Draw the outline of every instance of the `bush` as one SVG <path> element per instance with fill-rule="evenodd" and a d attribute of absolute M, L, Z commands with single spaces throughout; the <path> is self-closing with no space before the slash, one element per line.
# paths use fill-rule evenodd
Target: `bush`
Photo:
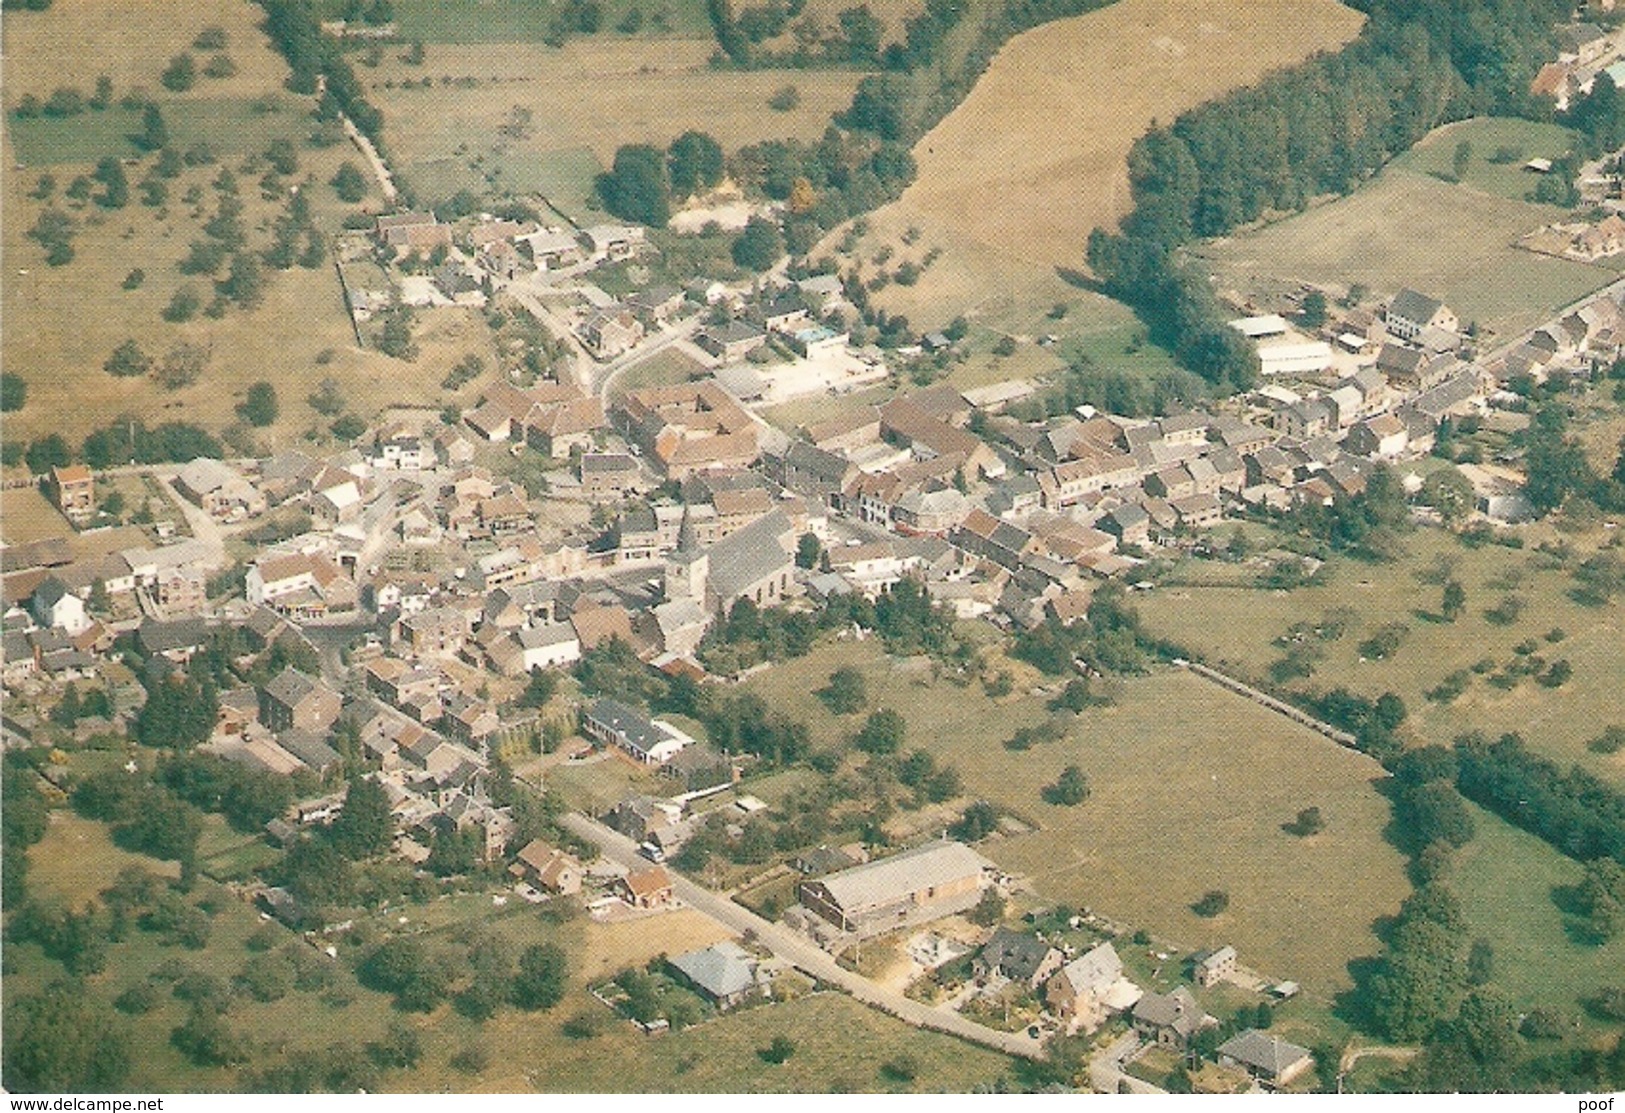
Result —
<path fill-rule="evenodd" d="M 183 53 L 172 58 L 160 76 L 161 83 L 172 92 L 183 92 L 192 88 L 196 78 L 196 62 L 189 53 Z"/>
<path fill-rule="evenodd" d="M 1200 899 L 1191 905 L 1191 910 L 1196 914 L 1205 918 L 1212 918 L 1224 912 L 1228 907 L 1230 902 L 1228 892 L 1221 890 L 1209 890 Z"/>
<path fill-rule="evenodd" d="M 13 372 L 0 373 L 0 412 L 12 412 L 23 408 L 26 401 L 27 381 Z"/>
<path fill-rule="evenodd" d="M 784 1064 L 794 1053 L 797 1048 L 793 1040 L 782 1034 L 774 1036 L 767 1046 L 757 1050 L 757 1054 L 764 1062 L 774 1065 Z"/>

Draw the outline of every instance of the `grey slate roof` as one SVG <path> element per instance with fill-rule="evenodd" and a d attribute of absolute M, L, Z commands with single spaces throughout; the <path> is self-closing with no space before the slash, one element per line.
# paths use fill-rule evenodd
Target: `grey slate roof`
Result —
<path fill-rule="evenodd" d="M 1406 287 L 1398 292 L 1390 303 L 1387 315 L 1424 325 L 1444 303 Z"/>
<path fill-rule="evenodd" d="M 676 956 L 667 960 L 687 978 L 711 997 L 722 1000 L 750 989 L 756 982 L 756 967 L 752 957 L 732 941 L 722 941 L 710 947 Z"/>
<path fill-rule="evenodd" d="M 318 689 L 318 682 L 293 668 L 289 667 L 267 684 L 265 690 L 268 696 L 289 707 L 293 707 Z"/>
<path fill-rule="evenodd" d="M 1188 1037 L 1199 1029 L 1206 1014 L 1187 987 L 1181 986 L 1169 994 L 1147 993 L 1136 1004 L 1133 1012 L 1134 1020 L 1161 1028 L 1170 1028 L 1184 1037 Z"/>
<path fill-rule="evenodd" d="M 1247 1029 L 1220 1046 L 1218 1050 L 1219 1054 L 1275 1077 L 1311 1054 L 1308 1050 L 1255 1029 Z"/>
<path fill-rule="evenodd" d="M 782 510 L 777 509 L 715 543 L 708 551 L 710 565 L 709 582 L 719 597 L 726 599 L 742 592 L 753 584 L 792 564 L 792 558 L 780 542 L 780 538 L 793 531 L 793 526 Z"/>
<path fill-rule="evenodd" d="M 1051 945 L 1031 935 L 1016 932 L 1001 926 L 981 951 L 981 957 L 987 967 L 1000 973 L 1014 981 L 1030 982 L 1054 949 Z"/>

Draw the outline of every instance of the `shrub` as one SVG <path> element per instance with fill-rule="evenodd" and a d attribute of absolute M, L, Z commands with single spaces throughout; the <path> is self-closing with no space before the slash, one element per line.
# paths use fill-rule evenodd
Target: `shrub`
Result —
<path fill-rule="evenodd" d="M 1205 918 L 1215 917 L 1225 911 L 1228 907 L 1230 902 L 1228 894 L 1225 890 L 1209 890 L 1200 899 L 1191 905 L 1191 910 L 1196 914 Z"/>

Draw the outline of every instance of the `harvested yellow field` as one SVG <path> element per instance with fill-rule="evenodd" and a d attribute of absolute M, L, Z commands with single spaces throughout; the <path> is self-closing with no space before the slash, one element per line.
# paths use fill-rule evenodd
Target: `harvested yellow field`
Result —
<path fill-rule="evenodd" d="M 1364 16 L 1332 0 L 1125 0 L 1093 13 L 1048 24 L 1018 36 L 1003 48 L 966 100 L 915 146 L 920 176 L 899 200 L 874 216 L 872 244 L 894 243 L 910 225 L 922 230 L 921 246 L 942 246 L 943 255 L 912 288 L 888 287 L 882 299 L 889 308 L 925 318 L 944 315 L 980 275 L 981 284 L 1082 264 L 1086 236 L 1096 226 L 1112 227 L 1131 207 L 1126 157 L 1134 141 L 1153 125 L 1320 51 L 1334 50 L 1356 37 Z"/>

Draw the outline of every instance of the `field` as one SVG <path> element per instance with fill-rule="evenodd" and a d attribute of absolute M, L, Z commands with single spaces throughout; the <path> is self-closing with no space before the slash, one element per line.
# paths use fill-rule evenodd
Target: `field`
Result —
<path fill-rule="evenodd" d="M 729 152 L 759 140 L 821 136 L 834 112 L 845 108 L 861 75 L 855 72 L 779 71 L 733 72 L 709 68 L 714 42 L 688 38 L 632 39 L 604 35 L 571 41 L 561 49 L 528 43 L 431 47 L 423 66 L 408 66 L 389 56 L 376 70 L 359 70 L 371 100 L 386 114 L 388 143 L 403 176 L 430 200 L 448 185 L 458 188 L 479 182 L 521 193 L 562 185 L 574 192 L 581 188 L 583 148 L 607 167 L 619 145 L 646 142 L 664 145 L 689 128 L 709 132 Z M 801 95 L 798 106 L 789 112 L 771 112 L 766 103 L 776 90 L 793 82 Z M 515 106 L 532 110 L 532 121 L 521 138 L 500 133 Z M 483 178 L 495 164 L 503 169 L 495 184 Z M 432 78 L 432 86 L 405 88 L 401 83 Z M 474 87 L 458 87 L 456 79 L 477 76 Z"/>
<path fill-rule="evenodd" d="M 530 0 L 401 0 L 393 5 L 400 37 L 430 44 L 470 44 L 540 42 L 547 33 L 552 14 L 549 7 Z M 704 4 L 693 0 L 614 0 L 604 5 L 604 27 L 614 26 L 631 7 L 642 8 L 648 33 L 655 33 L 662 22 L 670 33 L 693 36 L 709 36 L 710 28 Z M 329 10 L 336 15 L 343 5 L 329 4 Z"/>
<path fill-rule="evenodd" d="M 970 795 L 984 797 L 1040 830 L 982 844 L 982 850 L 1001 865 L 1029 876 L 1040 896 L 1094 909 L 1114 919 L 1152 930 L 1164 943 L 1190 949 L 1228 942 L 1238 947 L 1243 961 L 1274 977 L 1297 979 L 1317 995 L 1328 996 L 1347 983 L 1346 962 L 1379 949 L 1370 925 L 1379 916 L 1392 913 L 1407 890 L 1400 855 L 1380 838 L 1389 807 L 1370 785 L 1382 773 L 1376 764 L 1185 673 L 1163 673 L 1126 683 L 1119 704 L 1085 712 L 1065 741 L 1014 754 L 1000 744 L 1014 729 L 1047 717 L 1041 698 L 1018 694 L 994 706 L 979 688 L 931 681 L 929 670 L 886 659 L 872 643 L 823 645 L 807 658 L 774 668 L 749 682 L 773 706 L 810 723 L 815 741 L 833 742 L 856 728 L 853 718 L 837 722 L 812 694 L 839 665 L 855 665 L 865 672 L 871 705 L 893 707 L 909 724 L 906 747 L 918 746 L 960 769 Z M 1085 805 L 1071 809 L 1042 803 L 1039 792 L 1068 764 L 1080 765 L 1093 791 Z M 1300 841 L 1279 828 L 1310 804 L 1321 807 L 1329 821 L 1326 833 Z M 1187 906 L 1211 888 L 1230 892 L 1230 910 L 1214 920 L 1200 919 Z M 998 724 L 990 732 L 968 724 Z"/>
<path fill-rule="evenodd" d="M 395 1013 L 387 997 L 362 988 L 341 968 L 335 995 L 295 991 L 270 1004 L 235 996 L 225 1022 L 248 1042 L 260 1067 L 287 1049 L 331 1046 L 339 1033 L 354 1046 L 379 1038 L 393 1018 L 419 1031 L 426 1051 L 415 1070 L 386 1072 L 383 1088 L 401 1092 L 647 1091 L 744 1092 L 919 1088 L 965 1091 L 994 1083 L 1010 1065 L 1004 1057 L 939 1035 L 919 1032 L 837 995 L 816 995 L 721 1017 L 692 1030 L 653 1040 L 613 1017 L 586 993 L 586 986 L 662 953 L 677 953 L 726 938 L 725 929 L 695 912 L 683 911 L 616 924 L 597 924 L 580 919 L 552 925 L 517 901 L 497 909 L 485 895 L 471 892 L 368 916 L 359 929 L 374 937 L 391 930 L 419 931 L 457 951 L 475 926 L 518 947 L 541 941 L 558 942 L 570 956 L 570 982 L 564 1002 L 547 1013 L 525 1013 L 506 1008 L 482 1026 L 445 1005 L 427 1015 Z M 107 970 L 88 979 L 88 992 L 108 1000 L 167 963 L 229 979 L 250 956 L 245 940 L 263 925 L 258 913 L 206 880 L 194 894 L 215 901 L 208 946 L 198 951 L 162 945 L 157 936 L 138 930 L 110 948 Z M 30 892 L 80 904 L 110 883 L 120 867 L 133 864 L 172 875 L 166 865 L 112 848 L 103 826 L 58 811 L 46 839 L 31 851 Z M 128 1084 L 139 1091 L 180 1092 L 238 1089 L 241 1077 L 231 1070 L 194 1068 L 169 1042 L 169 1032 L 186 1016 L 186 1006 L 162 990 L 155 1010 L 130 1020 L 136 1066 Z M 18 1000 L 61 976 L 61 968 L 32 945 L 16 944 L 7 949 L 8 1000 Z M 778 1033 L 792 1038 L 796 1051 L 787 1064 L 771 1067 L 754 1053 Z M 880 1074 L 881 1064 L 906 1056 L 918 1063 L 920 1081 L 911 1088 Z M 457 1070 L 449 1062 L 463 1048 L 479 1045 L 489 1052 L 489 1065 L 473 1074 Z M 578 1013 L 600 1020 L 598 1036 L 569 1040 L 559 1028 Z M 284 944 L 298 937 L 273 927 Z"/>
<path fill-rule="evenodd" d="M 1407 152 L 1394 159 L 1391 165 L 1411 172 L 1453 178 L 1455 153 L 1462 142 L 1470 145 L 1471 157 L 1460 183 L 1466 187 L 1516 201 L 1524 201 L 1535 184 L 1535 176 L 1522 165 L 1536 156 L 1554 160 L 1571 151 L 1575 134 L 1565 127 L 1511 118 L 1475 118 L 1438 128 Z"/>
<path fill-rule="evenodd" d="M 920 176 L 898 201 L 873 214 L 865 254 L 881 244 L 896 244 L 899 260 L 908 255 L 900 240 L 910 226 L 921 229 L 920 246 L 940 246 L 944 253 L 913 288 L 888 287 L 877 301 L 922 326 L 935 327 L 987 298 L 989 290 L 1000 290 L 1017 315 L 1076 294 L 1056 277 L 1054 268 L 1081 268 L 1086 237 L 1095 226 L 1113 226 L 1131 207 L 1125 158 L 1133 142 L 1156 121 L 1170 122 L 1180 112 L 1321 50 L 1334 49 L 1357 35 L 1362 16 L 1330 0 L 1283 0 L 1263 5 L 1239 5 L 1227 0 L 1124 0 L 1088 15 L 1047 24 L 1010 40 L 964 101 L 914 147 Z M 989 303 L 987 313 L 996 322 L 998 303 Z"/>
<path fill-rule="evenodd" d="M 1611 269 L 1531 253 L 1514 246 L 1520 236 L 1566 216 L 1563 210 L 1506 196 L 1500 167 L 1486 166 L 1469 173 L 1467 185 L 1437 180 L 1424 169 L 1451 158 L 1456 139 L 1448 128 L 1424 141 L 1423 148 L 1389 166 L 1353 194 L 1273 224 L 1199 247 L 1195 252 L 1214 266 L 1224 286 L 1244 291 L 1260 283 L 1288 280 L 1323 284 L 1336 288 L 1359 282 L 1383 297 L 1406 285 L 1445 299 L 1467 323 L 1475 321 L 1501 342 L 1545 321 L 1554 311 L 1618 277 Z"/>
<path fill-rule="evenodd" d="M 325 183 L 343 160 L 358 160 L 349 146 L 309 147 L 311 101 L 280 91 L 288 69 L 256 27 L 256 7 L 223 2 L 126 4 L 63 0 L 44 13 L 6 12 L 4 76 L 9 103 L 26 91 L 44 97 L 63 82 L 59 60 L 73 50 L 75 82 L 87 95 L 98 72 L 112 76 L 115 101 L 136 86 L 156 97 L 175 143 L 209 142 L 221 162 L 187 169 L 169 183 L 168 203 L 156 209 L 141 204 L 136 186 L 149 171 L 151 156 L 126 169 L 133 193 L 129 206 L 114 211 L 62 198 L 72 176 L 90 172 L 97 157 L 129 154 L 127 114 L 117 107 L 60 120 L 4 121 L 5 159 L 31 168 L 7 176 L 3 189 L 3 250 L 15 273 L 3 287 L 4 365 L 29 381 L 28 405 L 6 419 L 6 437 L 21 440 L 59 431 L 74 444 L 94 428 L 129 413 L 150 423 L 184 418 L 217 430 L 234 422 L 233 410 L 249 384 L 264 378 L 277 388 L 282 418 L 257 436 L 265 447 L 289 445 L 320 421 L 303 400 L 323 377 L 334 377 L 353 410 L 365 416 L 398 399 L 438 403 L 435 388 L 453 359 L 427 340 L 423 359 L 407 365 L 356 348 L 333 268 L 267 274 L 265 301 L 251 312 L 233 308 L 217 321 L 201 315 L 183 325 L 164 322 L 159 314 L 183 285 L 211 297 L 210 275 L 186 277 L 175 268 L 215 206 L 210 184 L 224 166 L 236 173 L 250 250 L 262 249 L 285 202 L 263 200 L 256 185 L 265 168 L 246 161 L 278 137 L 294 141 L 300 165 L 289 185 L 311 176 L 319 184 L 308 193 L 317 227 L 334 231 L 346 210 Z M 209 348 L 209 365 L 195 385 L 163 392 L 149 379 L 116 379 L 101 369 L 111 350 L 130 337 L 157 359 L 182 340 Z M 225 27 L 237 77 L 201 79 L 192 91 L 174 95 L 157 87 L 156 72 L 210 23 Z M 57 179 L 52 203 L 78 223 L 72 263 L 46 267 L 41 246 L 25 235 L 47 203 L 25 196 L 36 184 L 38 165 Z M 139 268 L 146 276 L 137 289 L 123 289 L 127 275 Z M 199 206 L 182 200 L 194 187 L 202 193 Z"/>
<path fill-rule="evenodd" d="M 1558 1008 L 1571 1015 L 1584 1016 L 1579 1003 L 1602 986 L 1618 983 L 1625 966 L 1625 938 L 1600 947 L 1575 942 L 1564 929 L 1562 914 L 1552 900 L 1553 887 L 1577 884 L 1584 868 L 1533 835 L 1513 827 L 1485 810 L 1475 807 L 1476 837 L 1457 853 L 1449 884 L 1461 900 L 1472 937 L 1487 939 L 1494 949 L 1493 983 L 1507 991 L 1521 1008 L 1541 1005 Z"/>
<path fill-rule="evenodd" d="M 1460 732 L 1479 728 L 1492 736 L 1518 730 L 1534 749 L 1563 764 L 1574 763 L 1616 783 L 1625 783 L 1625 755 L 1602 756 L 1588 752 L 1584 744 L 1611 722 L 1625 722 L 1619 694 L 1625 684 L 1625 662 L 1617 651 L 1625 634 L 1619 606 L 1585 608 L 1567 596 L 1573 578 L 1537 554 L 1490 546 L 1474 551 L 1431 529 L 1409 539 L 1410 555 L 1393 565 L 1366 565 L 1339 559 L 1325 568 L 1326 582 L 1287 593 L 1225 587 L 1173 587 L 1145 595 L 1136 604 L 1152 630 L 1252 676 L 1261 676 L 1282 653 L 1270 643 L 1295 621 L 1312 620 L 1336 607 L 1352 608 L 1357 616 L 1342 639 L 1324 644 L 1327 654 L 1308 683 L 1325 689 L 1340 684 L 1372 698 L 1389 689 L 1399 694 L 1410 709 L 1408 728 L 1419 743 L 1448 743 Z M 1448 706 L 1430 702 L 1422 695 L 1450 674 L 1488 658 L 1499 668 L 1514 658 L 1513 647 L 1533 637 L 1547 660 L 1568 659 L 1574 677 L 1560 689 L 1547 689 L 1527 680 L 1506 691 L 1475 677 L 1465 693 Z M 1431 574 L 1443 558 L 1467 592 L 1467 611 L 1453 625 L 1435 621 L 1442 589 Z M 1387 660 L 1361 660 L 1357 648 L 1378 626 L 1400 621 L 1410 629 L 1399 649 Z M 1496 625 L 1483 616 L 1510 592 L 1526 601 L 1514 625 Z M 1546 642 L 1543 636 L 1558 627 L 1567 635 L 1559 643 Z"/>

